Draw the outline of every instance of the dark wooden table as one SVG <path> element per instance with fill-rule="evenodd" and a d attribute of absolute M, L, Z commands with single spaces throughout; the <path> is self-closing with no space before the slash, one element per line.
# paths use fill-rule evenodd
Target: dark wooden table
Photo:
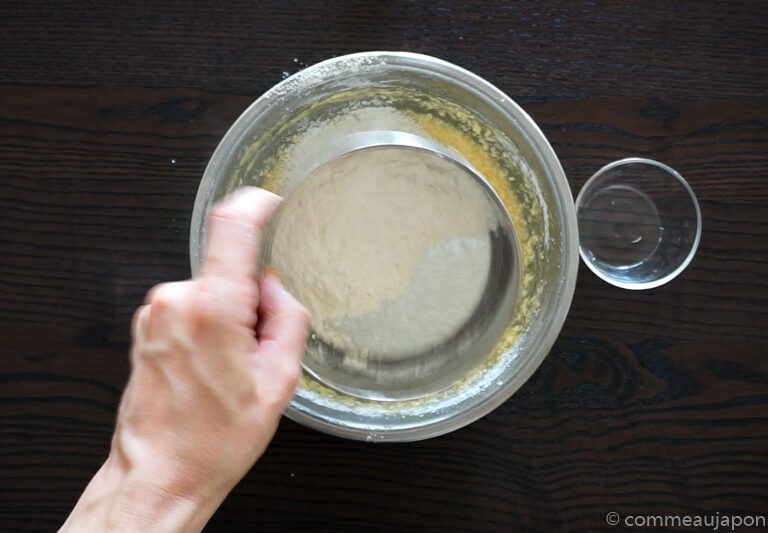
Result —
<path fill-rule="evenodd" d="M 296 530 L 594 531 L 631 529 L 650 516 L 768 516 L 768 3 L 756 1 L 653 2 L 619 1 L 305 1 L 283 0 L 218 4 L 202 2 L 3 2 L 0 8 L 0 398 L 0 530 L 56 530 L 107 453 L 116 409 L 128 372 L 129 322 L 145 291 L 157 282 L 188 278 L 188 232 L 195 193 L 206 162 L 227 128 L 251 101 L 288 74 L 328 57 L 361 50 L 396 49 L 433 54 L 473 70 L 515 98 L 542 127 L 561 159 L 575 195 L 588 177 L 607 162 L 626 156 L 653 157 L 680 170 L 698 194 L 704 221 L 702 243 L 692 265 L 672 283 L 652 291 L 630 292 L 607 286 L 581 266 L 572 310 L 556 345 L 533 378 L 513 397 L 482 420 L 444 437 L 411 444 L 375 445 L 342 440 L 284 421 L 269 451 L 230 496 L 208 527 L 209 531 Z M 620 524 L 611 528 L 605 518 L 618 512 Z"/>

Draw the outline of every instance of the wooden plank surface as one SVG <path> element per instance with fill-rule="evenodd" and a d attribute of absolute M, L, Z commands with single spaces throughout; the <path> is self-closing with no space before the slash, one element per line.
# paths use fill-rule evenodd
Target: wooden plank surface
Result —
<path fill-rule="evenodd" d="M 254 98 L 287 75 L 324 58 L 359 50 L 402 49 L 440 56 L 472 70 L 499 86 L 528 111 L 554 145 L 575 195 L 589 176 L 604 164 L 627 155 L 655 158 L 680 170 L 698 194 L 704 222 L 701 246 L 691 266 L 667 287 L 634 293 L 607 286 L 581 265 L 573 306 L 559 340 L 534 377 L 514 396 L 482 420 L 447 436 L 411 444 L 373 445 L 334 438 L 285 420 L 268 452 L 230 496 L 209 525 L 208 531 L 299 530 L 596 531 L 610 528 L 605 515 L 768 515 L 768 38 L 768 4 L 759 1 L 651 2 L 354 1 L 290 2 L 50 3 L 4 2 L 0 8 L 0 466 L 0 531 L 57 529 L 107 452 L 118 400 L 128 374 L 130 316 L 154 283 L 188 277 L 188 235 L 193 201 L 205 164 L 226 129 Z"/>

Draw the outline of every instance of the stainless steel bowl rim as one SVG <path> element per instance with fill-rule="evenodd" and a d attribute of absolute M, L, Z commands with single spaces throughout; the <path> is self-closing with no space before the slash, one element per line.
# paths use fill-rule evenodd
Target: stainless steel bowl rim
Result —
<path fill-rule="evenodd" d="M 516 392 L 536 370 L 555 342 L 567 315 L 574 293 L 579 257 L 577 223 L 572 194 L 559 160 L 540 128 L 520 106 L 498 88 L 474 73 L 441 59 L 410 52 L 377 51 L 355 53 L 326 60 L 309 67 L 281 81 L 252 103 L 231 126 L 215 150 L 206 168 L 198 190 L 192 216 L 190 235 L 190 260 L 193 277 L 198 274 L 204 240 L 205 215 L 213 200 L 219 170 L 239 147 L 239 143 L 250 131 L 258 117 L 282 98 L 291 96 L 294 92 L 306 90 L 316 82 L 338 74 L 363 73 L 368 69 L 387 68 L 416 68 L 445 77 L 482 97 L 522 130 L 527 140 L 547 168 L 562 217 L 564 250 L 559 303 L 548 324 L 549 332 L 537 348 L 536 357 L 524 357 L 511 382 L 497 383 L 492 371 L 485 381 L 474 389 L 472 395 L 485 394 L 480 399 L 459 412 L 441 408 L 424 411 L 430 413 L 429 422 L 398 423 L 396 414 L 386 418 L 388 426 L 363 422 L 341 424 L 326 419 L 294 400 L 285 412 L 287 417 L 306 426 L 328 433 L 348 438 L 371 441 L 414 441 L 433 437 L 453 431 L 474 422 L 492 411 Z"/>

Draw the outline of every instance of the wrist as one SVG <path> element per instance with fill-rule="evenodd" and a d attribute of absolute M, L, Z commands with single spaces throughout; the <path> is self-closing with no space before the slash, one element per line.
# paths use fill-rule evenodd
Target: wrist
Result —
<path fill-rule="evenodd" d="M 136 531 L 175 532 L 200 531 L 221 502 L 198 492 L 186 490 L 182 493 L 174 489 L 173 477 L 165 467 L 156 468 L 144 463 L 141 468 L 131 465 L 113 453 L 108 458 L 91 481 L 61 531 Z"/>

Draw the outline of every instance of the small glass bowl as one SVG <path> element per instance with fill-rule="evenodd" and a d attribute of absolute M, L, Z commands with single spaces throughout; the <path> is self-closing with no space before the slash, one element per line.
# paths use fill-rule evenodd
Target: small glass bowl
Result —
<path fill-rule="evenodd" d="M 608 164 L 592 176 L 581 190 L 576 200 L 579 235 L 579 249 L 582 260 L 601 279 L 620 288 L 636 290 L 655 288 L 668 282 L 681 273 L 693 259 L 701 237 L 701 212 L 692 188 L 678 172 L 666 165 L 653 160 L 641 158 L 626 158 Z"/>

